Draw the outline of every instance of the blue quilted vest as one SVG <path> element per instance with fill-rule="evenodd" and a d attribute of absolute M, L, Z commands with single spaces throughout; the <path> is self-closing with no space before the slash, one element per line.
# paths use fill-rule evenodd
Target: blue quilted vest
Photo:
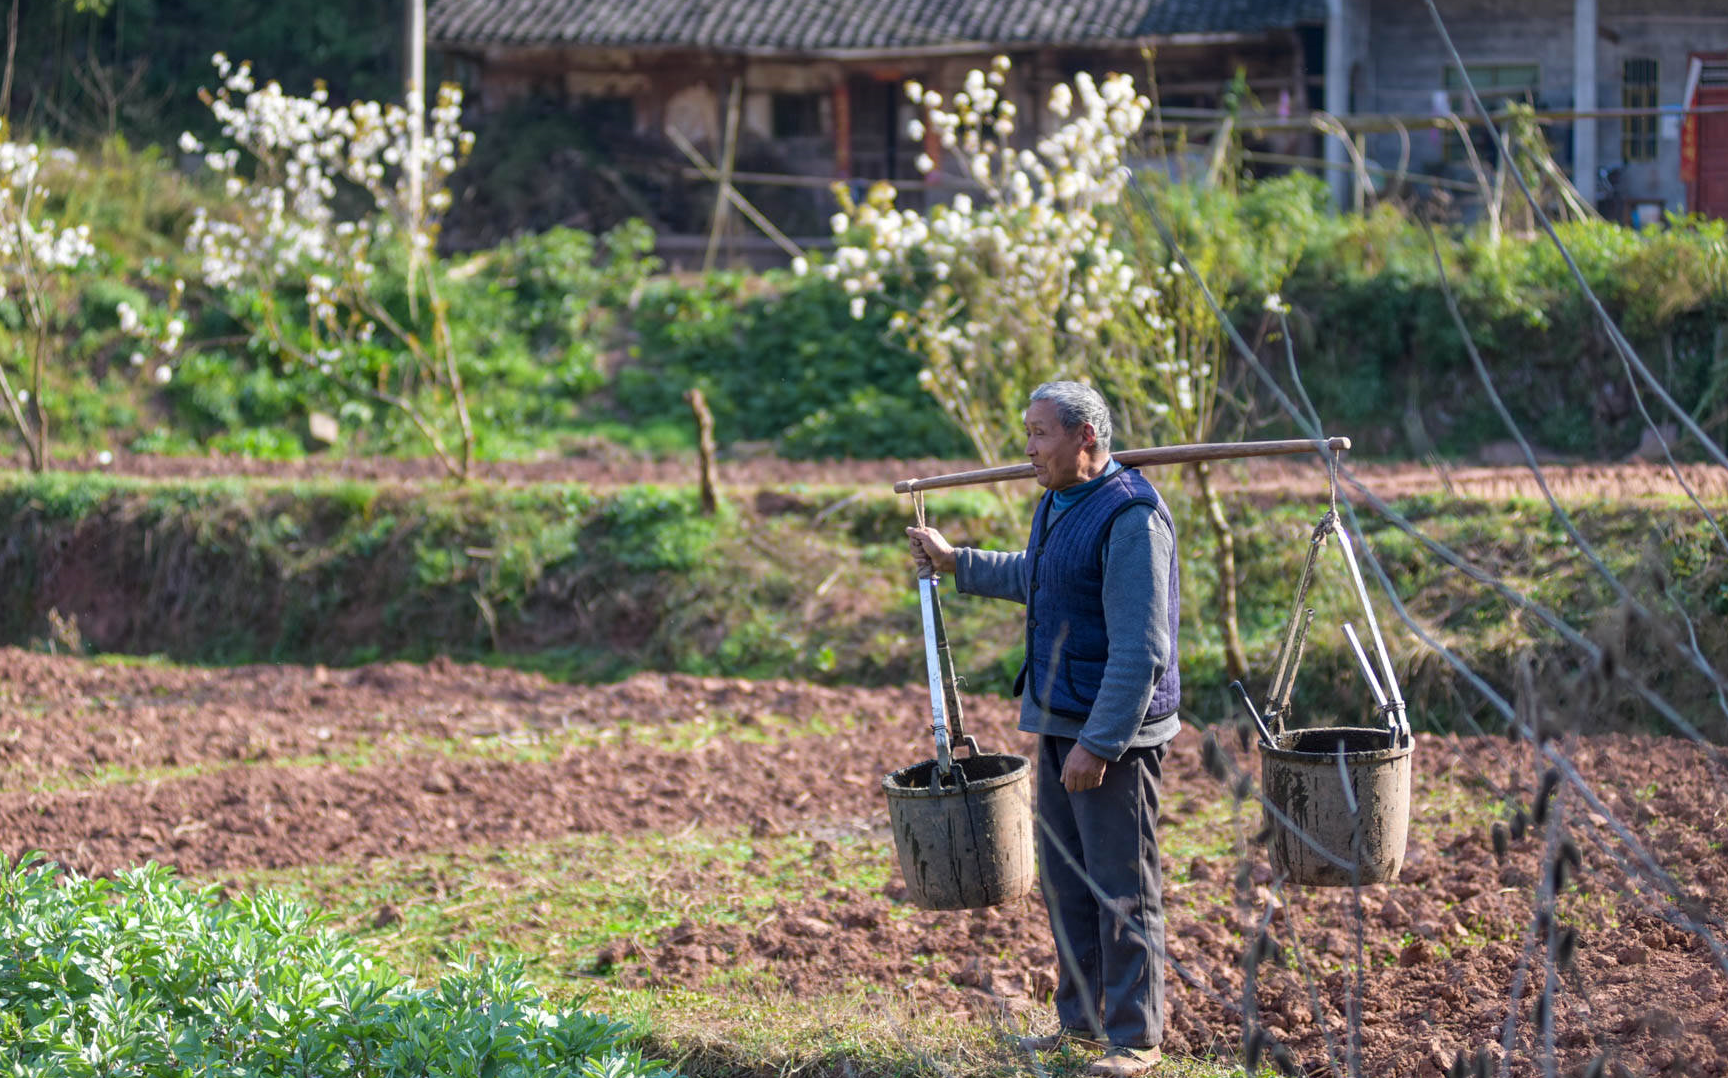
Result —
<path fill-rule="evenodd" d="M 1059 715 L 1084 722 L 1097 695 L 1109 651 L 1103 605 L 1103 548 L 1114 518 L 1133 504 L 1150 504 L 1174 535 L 1174 523 L 1166 504 L 1153 486 L 1134 469 L 1123 469 L 1049 522 L 1053 496 L 1047 493 L 1039 503 L 1032 524 L 1024 567 L 1027 600 L 1026 660 L 1015 688 Z M 1145 718 L 1157 718 L 1174 712 L 1180 703 L 1180 677 L 1175 653 L 1156 687 Z M 1176 641 L 1179 616 L 1179 569 L 1174 541 L 1169 566 L 1168 615 L 1171 643 Z"/>

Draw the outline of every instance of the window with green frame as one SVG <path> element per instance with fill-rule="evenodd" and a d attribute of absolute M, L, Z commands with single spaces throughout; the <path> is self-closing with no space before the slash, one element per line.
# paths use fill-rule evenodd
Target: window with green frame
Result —
<path fill-rule="evenodd" d="M 1648 58 L 1634 58 L 1623 61 L 1621 103 L 1624 109 L 1657 109 L 1659 101 L 1658 60 Z M 1626 162 L 1653 161 L 1657 155 L 1657 115 L 1653 112 L 1647 115 L 1628 115 L 1622 121 L 1622 160 Z"/>
<path fill-rule="evenodd" d="M 1502 63 L 1498 64 L 1468 64 L 1464 69 L 1486 108 L 1492 113 L 1510 101 L 1534 105 L 1540 84 L 1540 65 L 1533 63 Z M 1475 116 L 1463 75 L 1457 67 L 1448 66 L 1444 72 L 1444 88 L 1453 111 L 1462 117 L 1469 118 Z M 1494 160 L 1492 142 L 1483 126 L 1474 125 L 1469 128 L 1477 152 L 1485 162 Z M 1446 141 L 1446 157 L 1447 161 L 1462 160 L 1467 156 L 1455 137 Z"/>

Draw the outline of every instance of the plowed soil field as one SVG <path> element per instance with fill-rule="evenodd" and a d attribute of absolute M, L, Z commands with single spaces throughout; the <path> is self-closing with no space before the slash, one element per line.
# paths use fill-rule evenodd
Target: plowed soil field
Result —
<path fill-rule="evenodd" d="M 880 776 L 924 755 L 924 699 L 918 688 L 871 690 L 645 675 L 609 686 L 562 686 L 529 674 L 439 662 L 336 670 L 267 666 L 215 670 L 129 666 L 0 649 L 0 843 L 10 857 L 35 849 L 81 872 L 106 873 L 152 859 L 214 881 L 254 868 L 369 861 L 412 853 L 594 833 L 617 840 L 696 827 L 746 827 L 757 835 L 887 831 Z M 1518 1075 L 1543 1074 L 1548 1042 L 1564 1075 L 1606 1053 L 1611 1074 L 1728 1075 L 1728 774 L 1709 749 L 1672 738 L 1575 736 L 1543 746 L 1428 736 L 1418 741 L 1411 843 L 1401 881 L 1354 891 L 1284 888 L 1254 840 L 1261 816 L 1201 767 L 1201 734 L 1185 729 L 1167 763 L 1165 848 L 1209 847 L 1229 852 L 1166 862 L 1171 982 L 1167 1051 L 1230 1056 L 1256 1025 L 1301 1073 L 1340 1073 L 1353 1049 L 1366 1075 L 1441 1075 L 1459 1054 L 1483 1052 Z M 748 969 L 802 995 L 842 981 L 876 981 L 895 1005 L 1019 1028 L 1047 1029 L 1055 952 L 1037 899 L 983 911 L 903 916 L 907 893 L 897 876 L 883 889 L 839 885 L 786 896 L 770 916 L 741 923 L 686 923 L 656 939 L 618 938 L 597 949 L 592 961 L 624 984 L 697 986 L 723 968 Z M 968 724 L 988 748 L 1028 751 L 1006 701 L 972 700 Z M 1517 805 L 1534 812 L 1543 771 L 1555 763 L 1579 776 L 1541 804 L 1547 810 L 1496 844 L 1489 827 Z M 1553 916 L 1538 916 L 1542 887 L 1565 871 Z M 1254 756 L 1227 730 L 1226 756 L 1256 772 Z M 687 871 L 679 888 L 704 888 L 701 872 Z M 1250 976 L 1245 950 L 1264 956 Z M 1550 975 L 1548 956 L 1571 951 Z M 698 722 L 708 736 L 677 736 Z M 804 723 L 830 720 L 820 737 Z"/>

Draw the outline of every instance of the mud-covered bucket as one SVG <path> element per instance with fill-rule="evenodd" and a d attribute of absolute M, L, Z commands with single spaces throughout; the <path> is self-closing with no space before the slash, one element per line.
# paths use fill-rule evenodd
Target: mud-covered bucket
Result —
<path fill-rule="evenodd" d="M 885 775 L 881 785 L 887 797 L 893 836 L 909 895 L 916 906 L 936 910 L 976 908 L 1001 904 L 1029 894 L 1035 881 L 1030 760 L 1015 754 L 976 754 L 951 762 L 960 780 L 933 787 L 934 759 Z"/>
<path fill-rule="evenodd" d="M 1261 777 L 1270 832 L 1269 851 L 1273 871 L 1286 874 L 1292 883 L 1315 886 L 1345 886 L 1395 881 L 1404 860 L 1410 807 L 1412 742 L 1382 728 L 1320 727 L 1279 732 L 1272 746 L 1261 745 Z"/>

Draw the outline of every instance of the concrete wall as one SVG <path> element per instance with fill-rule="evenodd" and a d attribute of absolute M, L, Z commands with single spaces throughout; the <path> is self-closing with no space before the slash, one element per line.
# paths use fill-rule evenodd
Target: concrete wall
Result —
<path fill-rule="evenodd" d="M 1728 52 L 1728 9 L 1720 8 L 1714 16 L 1678 15 L 1664 17 L 1610 18 L 1605 14 L 1601 25 L 1612 28 L 1619 38 L 1618 42 L 1601 41 L 1599 68 L 1603 81 L 1598 95 L 1605 106 L 1616 107 L 1620 104 L 1623 60 L 1652 57 L 1658 60 L 1659 100 L 1664 105 L 1678 105 L 1683 94 L 1690 52 Z M 1623 197 L 1630 200 L 1660 199 L 1669 209 L 1685 209 L 1685 189 L 1679 178 L 1680 145 L 1677 120 L 1658 124 L 1657 160 L 1650 162 L 1623 162 L 1620 123 L 1605 119 L 1602 123 L 1600 160 L 1605 164 L 1622 168 L 1618 186 Z"/>
<path fill-rule="evenodd" d="M 1658 60 L 1661 104 L 1679 104 L 1690 51 L 1728 50 L 1728 5 L 1719 0 L 1598 0 L 1597 99 L 1600 108 L 1620 108 L 1624 59 L 1651 58 Z M 1574 101 L 1573 5 L 1571 0 L 1522 0 L 1514 6 L 1495 0 L 1441 0 L 1439 8 L 1466 64 L 1536 64 L 1540 66 L 1539 106 L 1569 108 Z M 1448 60 L 1425 6 L 1402 0 L 1370 0 L 1368 53 L 1355 111 L 1424 115 L 1434 112 L 1434 93 L 1443 89 Z M 1657 161 L 1623 166 L 1619 194 L 1623 201 L 1659 200 L 1674 210 L 1684 208 L 1685 190 L 1679 179 L 1678 128 L 1659 126 Z M 1442 136 L 1435 131 L 1415 134 L 1412 168 L 1468 180 L 1469 172 L 1462 164 L 1442 164 Z M 1617 118 L 1597 120 L 1597 161 L 1603 167 L 1622 167 L 1622 124 Z M 1395 164 L 1399 152 L 1396 135 L 1370 138 L 1369 153 L 1382 164 Z M 1561 165 L 1570 164 L 1570 126 L 1550 126 Z"/>

